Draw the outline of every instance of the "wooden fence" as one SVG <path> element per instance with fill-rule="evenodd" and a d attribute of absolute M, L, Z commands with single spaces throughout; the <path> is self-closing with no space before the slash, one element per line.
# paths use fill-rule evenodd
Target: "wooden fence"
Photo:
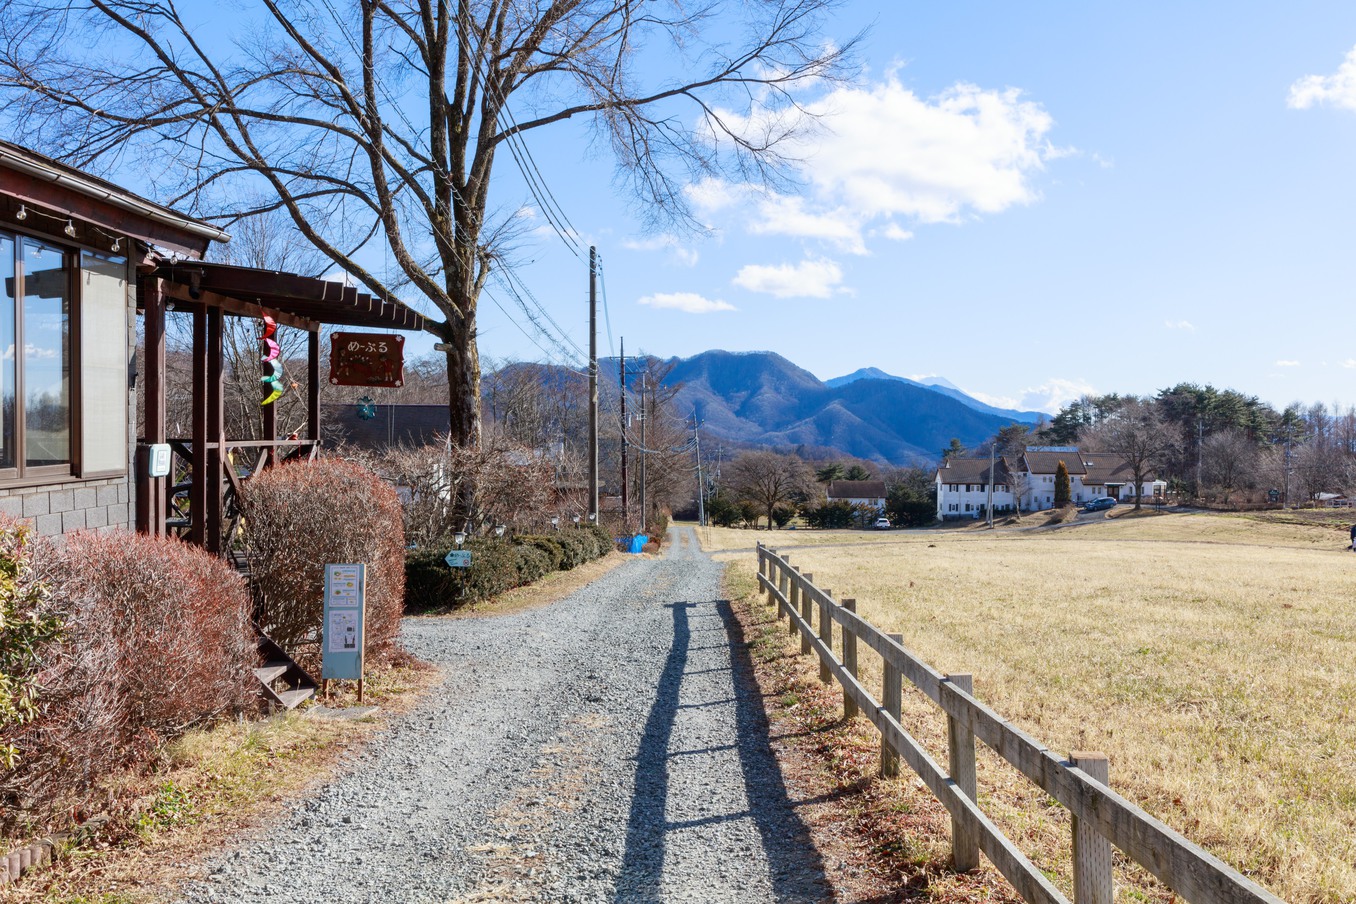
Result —
<path fill-rule="evenodd" d="M 896 775 L 900 758 L 910 766 L 951 814 L 953 858 L 958 871 L 975 868 L 981 850 L 1024 899 L 1035 904 L 1067 904 L 1068 900 L 995 825 L 976 803 L 975 741 L 976 737 L 1072 813 L 1075 904 L 1113 904 L 1112 844 L 1192 904 L 1284 904 L 1281 900 L 1110 789 L 1107 758 L 1104 754 L 1074 752 L 1064 760 L 973 697 L 971 675 L 942 675 L 903 646 L 901 635 L 886 635 L 857 615 L 855 599 L 836 600 L 790 563 L 790 556 L 757 544 L 760 588 L 789 620 L 789 633 L 800 635 L 802 652 L 818 654 L 821 682 L 837 680 L 843 689 L 844 715 L 865 715 L 882 734 L 881 772 Z M 948 768 L 944 770 L 899 724 L 904 678 L 944 710 L 948 725 Z M 885 666 L 881 703 L 858 680 L 858 641 L 879 653 Z M 833 655 L 833 625 L 840 625 L 842 660 Z"/>

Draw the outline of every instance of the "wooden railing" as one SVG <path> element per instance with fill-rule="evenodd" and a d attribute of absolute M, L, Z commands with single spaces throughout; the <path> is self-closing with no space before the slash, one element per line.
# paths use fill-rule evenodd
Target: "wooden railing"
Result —
<path fill-rule="evenodd" d="M 900 758 L 907 763 L 951 814 L 953 858 L 959 871 L 975 868 L 981 850 L 1024 899 L 1035 904 L 1067 904 L 1068 899 L 999 829 L 976 803 L 975 741 L 976 737 L 1067 809 L 1072 814 L 1074 901 L 1078 904 L 1113 904 L 1112 844 L 1191 904 L 1284 904 L 1278 898 L 1109 788 L 1108 757 L 1099 753 L 1071 753 L 1066 761 L 973 697 L 971 675 L 942 675 L 903 646 L 901 635 L 887 635 L 857 615 L 855 599 L 836 600 L 783 556 L 759 543 L 757 548 L 760 588 L 789 620 L 789 633 L 800 635 L 802 653 L 815 652 L 820 660 L 820 681 L 837 680 L 843 690 L 844 716 L 864 715 L 880 730 L 882 741 L 881 772 L 896 775 Z M 940 706 L 947 717 L 949 763 L 945 771 L 900 724 L 903 678 Z M 858 642 L 878 652 L 884 663 L 881 703 L 859 682 Z M 833 654 L 833 625 L 840 625 L 842 660 Z"/>

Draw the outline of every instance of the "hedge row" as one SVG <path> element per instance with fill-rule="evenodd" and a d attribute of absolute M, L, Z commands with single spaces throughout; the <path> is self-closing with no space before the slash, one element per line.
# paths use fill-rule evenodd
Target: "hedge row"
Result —
<path fill-rule="evenodd" d="M 462 606 L 493 598 L 511 589 L 531 583 L 554 571 L 567 570 L 607 554 L 615 548 L 615 543 L 605 530 L 595 526 L 568 529 L 545 535 L 527 535 L 509 539 L 471 539 L 463 548 L 470 551 L 472 564 L 467 568 L 450 568 L 444 560 L 447 550 L 440 547 L 416 549 L 407 552 L 405 563 L 405 611 L 427 611 Z"/>

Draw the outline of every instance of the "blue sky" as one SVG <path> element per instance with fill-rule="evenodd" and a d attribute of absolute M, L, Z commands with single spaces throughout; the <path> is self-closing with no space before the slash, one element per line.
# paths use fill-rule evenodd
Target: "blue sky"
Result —
<path fill-rule="evenodd" d="M 570 125 L 528 138 L 533 154 L 584 244 L 596 244 L 604 260 L 611 333 L 631 351 L 685 357 L 710 348 L 776 351 L 824 379 L 870 365 L 904 376 L 941 375 L 988 403 L 1052 411 L 1083 392 L 1150 393 L 1183 380 L 1235 388 L 1281 406 L 1291 400 L 1355 403 L 1356 212 L 1356 5 L 1339 3 L 1052 4 L 849 3 L 830 30 L 840 40 L 872 26 L 859 52 L 862 74 L 853 84 L 808 94 L 824 128 L 794 149 L 804 159 L 798 191 L 772 194 L 727 182 L 693 185 L 690 196 L 707 230 L 704 234 L 646 233 L 613 182 L 610 160 Z M 587 269 L 544 227 L 520 251 L 519 276 L 580 347 L 587 348 Z M 482 356 L 542 360 L 543 352 L 487 299 L 481 314 Z M 505 155 L 493 203 L 534 207 Z"/>

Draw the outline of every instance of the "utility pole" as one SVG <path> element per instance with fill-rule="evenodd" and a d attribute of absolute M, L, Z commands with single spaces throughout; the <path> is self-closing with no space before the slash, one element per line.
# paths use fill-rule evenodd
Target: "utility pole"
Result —
<path fill-rule="evenodd" d="M 627 464 L 628 443 L 627 437 L 626 394 L 626 371 L 623 336 L 620 341 L 619 378 L 620 388 L 621 468 L 621 500 L 622 518 L 624 531 L 629 531 L 629 524 Z"/>
<path fill-rule="evenodd" d="M 706 519 L 704 507 L 705 485 L 703 478 L 700 448 L 699 423 L 694 409 L 693 421 L 694 437 L 694 446 L 696 455 L 699 513 L 699 526 L 706 526 Z"/>
<path fill-rule="evenodd" d="M 995 474 L 996 456 L 996 443 L 992 443 L 991 448 L 990 466 L 987 483 L 988 488 L 986 508 L 987 512 L 987 527 L 993 530 L 993 498 Z"/>
<path fill-rule="evenodd" d="M 589 360 L 589 516 L 591 523 L 598 524 L 599 504 L 598 384 L 597 338 L 597 284 L 596 247 L 590 245 L 589 270 L 589 323 L 590 327 Z"/>
<path fill-rule="evenodd" d="M 639 465 L 639 490 L 640 528 L 643 532 L 648 525 L 647 517 L 648 513 L 646 495 L 646 466 L 648 449 L 646 431 L 646 424 L 649 418 L 649 413 L 646 406 L 646 392 L 648 381 L 648 371 L 642 371 L 641 377 L 640 410 L 639 414 L 641 431 Z"/>

